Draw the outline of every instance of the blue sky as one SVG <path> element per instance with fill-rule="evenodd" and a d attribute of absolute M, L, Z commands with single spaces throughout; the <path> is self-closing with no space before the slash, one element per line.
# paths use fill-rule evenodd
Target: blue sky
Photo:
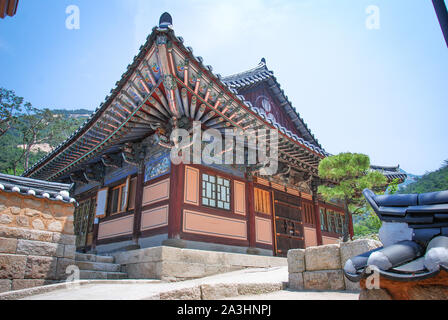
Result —
<path fill-rule="evenodd" d="M 16 17 L 0 20 L 0 86 L 13 90 L 37 107 L 95 109 L 109 93 L 133 59 L 163 11 L 172 13 L 176 34 L 182 36 L 189 47 L 218 73 L 224 76 L 254 67 L 264 57 L 291 101 L 326 150 L 334 154 L 347 151 L 369 154 L 372 163 L 383 165 L 399 165 L 406 171 L 417 174 L 437 169 L 448 156 L 448 51 L 430 0 L 296 0 L 290 1 L 236 0 L 222 1 L 200 0 L 94 0 L 20 0 Z M 70 5 L 77 5 L 80 10 L 80 30 L 69 30 L 65 27 L 66 9 Z M 380 28 L 373 30 L 366 29 L 365 22 L 369 15 L 365 9 L 372 4 L 379 8 Z"/>

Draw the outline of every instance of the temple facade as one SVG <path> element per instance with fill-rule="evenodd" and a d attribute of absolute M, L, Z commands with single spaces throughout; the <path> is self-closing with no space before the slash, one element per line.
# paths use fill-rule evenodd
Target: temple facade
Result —
<path fill-rule="evenodd" d="M 253 69 L 227 77 L 214 74 L 211 66 L 203 65 L 203 58 L 193 55 L 193 48 L 185 46 L 183 39 L 175 35 L 170 15 L 164 14 L 116 86 L 92 115 L 73 135 L 25 173 L 27 177 L 65 183 L 73 183 L 72 194 L 79 204 L 75 212 L 75 230 L 77 251 L 92 251 L 100 253 L 164 245 L 201 249 L 284 256 L 289 249 L 335 243 L 342 237 L 345 216 L 343 206 L 337 203 L 327 203 L 318 196 L 317 188 L 322 182 L 318 176 L 319 161 L 329 155 L 322 147 L 290 102 L 264 59 Z M 186 163 L 173 163 L 170 156 L 178 142 L 170 138 L 175 129 L 184 129 L 191 134 L 193 121 L 199 122 L 202 129 L 214 129 L 222 134 L 229 129 L 235 132 L 264 129 L 277 132 L 275 146 L 277 151 L 278 169 L 273 175 L 260 174 L 260 160 L 250 164 Z M 349 233 L 353 235 L 352 223 L 349 217 Z M 250 147 L 245 140 L 245 157 Z M 232 146 L 227 152 L 235 154 Z"/>

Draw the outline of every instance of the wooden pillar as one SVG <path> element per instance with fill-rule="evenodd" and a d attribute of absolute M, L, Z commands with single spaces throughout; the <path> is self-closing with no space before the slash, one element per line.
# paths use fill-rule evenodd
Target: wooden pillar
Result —
<path fill-rule="evenodd" d="M 352 239 L 354 235 L 353 223 L 352 216 L 349 212 L 348 220 L 349 218 L 349 231 L 350 239 Z"/>
<path fill-rule="evenodd" d="M 248 233 L 249 247 L 251 248 L 255 248 L 256 246 L 256 239 L 255 218 L 254 195 L 254 186 L 253 179 L 251 178 L 247 178 L 248 182 L 246 184 L 246 197 L 248 220 Z"/>
<path fill-rule="evenodd" d="M 314 212 L 316 224 L 316 232 L 317 242 L 318 246 L 323 244 L 322 235 L 321 225 L 320 216 L 320 212 L 318 196 L 317 187 L 318 187 L 317 183 L 313 180 L 312 187 L 312 195 Z"/>
<path fill-rule="evenodd" d="M 133 238 L 133 242 L 137 245 L 140 235 L 140 231 L 142 212 L 142 203 L 143 197 L 145 166 L 142 161 L 139 165 L 136 184 L 135 204 L 134 207 L 134 215 Z"/>
<path fill-rule="evenodd" d="M 182 207 L 184 192 L 184 164 L 176 165 L 172 164 L 170 176 L 170 202 L 169 207 L 168 230 L 168 239 L 180 239 L 180 235 L 182 228 L 181 222 L 182 220 Z"/>

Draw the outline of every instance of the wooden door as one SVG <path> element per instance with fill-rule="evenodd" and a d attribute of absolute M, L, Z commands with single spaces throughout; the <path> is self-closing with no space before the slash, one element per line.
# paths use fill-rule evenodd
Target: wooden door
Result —
<path fill-rule="evenodd" d="M 93 236 L 93 224 L 96 202 L 96 198 L 91 198 L 80 203 L 75 213 L 75 222 L 76 244 L 76 248 L 84 248 L 87 246 L 91 245 Z"/>
<path fill-rule="evenodd" d="M 300 198 L 284 193 L 275 191 L 274 194 L 275 224 L 276 240 L 276 256 L 286 256 L 288 249 L 305 248 L 303 223 L 302 216 Z"/>

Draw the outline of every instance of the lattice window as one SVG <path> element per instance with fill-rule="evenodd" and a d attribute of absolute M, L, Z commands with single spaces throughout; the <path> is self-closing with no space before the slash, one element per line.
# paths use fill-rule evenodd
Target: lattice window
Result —
<path fill-rule="evenodd" d="M 217 207 L 222 209 L 229 210 L 230 210 L 230 181 L 226 179 L 220 178 L 222 177 L 217 177 Z"/>
<path fill-rule="evenodd" d="M 215 176 L 211 176 L 203 173 L 202 178 L 202 204 L 207 206 L 216 207 L 216 180 Z"/>
<path fill-rule="evenodd" d="M 325 210 L 324 208 L 320 208 L 320 216 L 321 230 L 323 231 L 327 231 L 328 229 L 326 221 L 326 217 Z"/>
<path fill-rule="evenodd" d="M 271 214 L 270 193 L 267 191 L 260 189 L 256 188 L 254 189 L 255 205 L 255 211 L 261 213 L 267 214 Z"/>
<path fill-rule="evenodd" d="M 304 221 L 305 223 L 314 225 L 315 224 L 314 209 L 314 205 L 311 203 L 303 202 L 303 206 L 302 206 L 304 213 Z"/>
<path fill-rule="evenodd" d="M 226 210 L 230 210 L 230 180 L 206 174 L 202 174 L 202 204 L 206 206 L 215 207 Z"/>

